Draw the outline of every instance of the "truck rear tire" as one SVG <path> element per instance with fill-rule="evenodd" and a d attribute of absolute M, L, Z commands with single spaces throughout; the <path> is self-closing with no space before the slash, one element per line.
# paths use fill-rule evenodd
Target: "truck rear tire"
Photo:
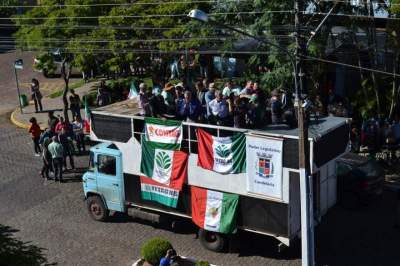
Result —
<path fill-rule="evenodd" d="M 105 221 L 108 219 L 109 215 L 109 211 L 105 206 L 102 200 L 99 196 L 89 196 L 87 200 L 87 207 L 90 214 L 91 218 L 97 221 Z"/>
<path fill-rule="evenodd" d="M 215 232 L 208 231 L 203 229 L 199 229 L 199 238 L 201 243 L 203 247 L 207 249 L 215 252 L 219 252 L 223 251 L 226 245 L 227 241 L 226 237 L 222 234 Z"/>

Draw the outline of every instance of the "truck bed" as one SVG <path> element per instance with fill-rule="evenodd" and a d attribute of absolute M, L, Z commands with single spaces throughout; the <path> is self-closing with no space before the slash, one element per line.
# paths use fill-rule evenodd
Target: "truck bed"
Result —
<path fill-rule="evenodd" d="M 276 202 L 245 196 L 240 196 L 239 200 L 238 215 L 237 219 L 238 227 L 270 235 L 285 237 L 289 237 L 288 224 L 288 204 Z M 128 174 L 124 174 L 125 190 L 125 198 L 128 205 L 132 204 L 140 207 L 159 210 L 163 212 L 179 213 L 185 216 L 191 217 L 191 197 L 189 185 L 184 185 L 183 189 L 179 198 L 178 205 L 176 209 L 165 206 L 156 202 L 145 200 L 142 199 L 140 193 L 140 180 L 139 176 Z"/>

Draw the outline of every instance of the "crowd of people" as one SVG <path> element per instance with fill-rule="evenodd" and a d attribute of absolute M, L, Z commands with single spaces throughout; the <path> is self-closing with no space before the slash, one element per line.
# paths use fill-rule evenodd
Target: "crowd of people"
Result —
<path fill-rule="evenodd" d="M 366 151 L 371 154 L 374 154 L 379 151 L 383 149 L 389 150 L 392 157 L 395 156 L 395 152 L 400 144 L 400 118 L 396 117 L 393 121 L 372 118 L 366 119 L 362 122 L 360 127 L 355 126 L 357 125 L 352 126 L 350 137 L 351 147 L 354 152 L 359 152 Z"/>
<path fill-rule="evenodd" d="M 259 83 L 251 81 L 247 81 L 243 89 L 236 85 L 231 81 L 226 82 L 223 86 L 217 87 L 215 83 L 204 80 L 195 83 L 194 89 L 191 89 L 182 82 L 175 85 L 169 82 L 165 84 L 162 90 L 158 87 L 148 88 L 144 82 L 139 85 L 139 101 L 140 115 L 162 118 L 183 120 L 189 122 L 195 122 L 206 123 L 223 126 L 231 126 L 239 128 L 261 128 L 268 124 L 279 124 L 284 122 L 292 125 L 294 120 L 293 109 L 293 105 L 289 104 L 284 91 L 278 89 L 273 90 L 269 96 L 260 88 Z"/>
<path fill-rule="evenodd" d="M 75 169 L 74 156 L 76 153 L 81 154 L 86 151 L 84 133 L 86 125 L 85 124 L 81 117 L 80 110 L 81 101 L 79 96 L 72 90 L 69 98 L 70 110 L 74 118 L 72 123 L 60 116 L 55 116 L 53 111 L 49 111 L 48 114 L 47 128 L 42 132 L 35 117 L 31 117 L 30 121 L 29 134 L 30 132 L 33 142 L 35 156 L 42 157 L 43 165 L 40 174 L 42 178 L 50 179 L 50 172 L 54 173 L 54 180 L 62 182 L 63 180 L 62 174 L 67 168 L 67 158 L 71 169 Z"/>

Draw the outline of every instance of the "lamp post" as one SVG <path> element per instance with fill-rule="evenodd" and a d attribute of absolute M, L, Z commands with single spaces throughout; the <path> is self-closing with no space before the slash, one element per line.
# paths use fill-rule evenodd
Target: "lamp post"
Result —
<path fill-rule="evenodd" d="M 260 42 L 274 47 L 287 54 L 290 59 L 293 68 L 295 88 L 295 104 L 297 107 L 298 129 L 299 134 L 298 147 L 300 178 L 301 210 L 301 225 L 302 247 L 302 266 L 314 265 L 314 226 L 313 221 L 312 188 L 312 178 L 309 172 L 309 166 L 308 151 L 309 147 L 308 142 L 308 128 L 305 119 L 305 112 L 303 100 L 301 94 L 304 90 L 303 86 L 304 82 L 303 77 L 304 75 L 301 54 L 307 48 L 301 38 L 300 40 L 301 11 L 299 1 L 295 0 L 295 4 L 296 16 L 295 20 L 296 24 L 296 41 L 297 47 L 295 57 L 287 49 L 267 40 L 254 36 L 248 33 L 226 25 L 217 22 L 209 19 L 208 14 L 203 11 L 196 9 L 189 12 L 188 17 L 206 23 L 212 24 L 220 27 L 225 28 L 256 40 Z"/>
<path fill-rule="evenodd" d="M 16 82 L 18 97 L 18 99 L 20 110 L 21 115 L 23 112 L 21 100 L 21 96 L 20 91 L 18 78 L 17 69 L 23 69 L 23 60 L 21 59 L 16 59 L 14 63 L 14 70 Z"/>

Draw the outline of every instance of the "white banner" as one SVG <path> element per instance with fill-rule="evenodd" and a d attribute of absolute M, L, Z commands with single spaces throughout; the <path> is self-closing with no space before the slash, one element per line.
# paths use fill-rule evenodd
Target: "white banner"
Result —
<path fill-rule="evenodd" d="M 272 198 L 282 199 L 282 165 L 283 143 L 283 139 L 275 139 L 263 137 L 258 137 L 247 135 L 246 138 L 246 149 L 247 163 L 246 167 L 247 177 L 247 192 L 252 193 L 261 194 Z"/>

